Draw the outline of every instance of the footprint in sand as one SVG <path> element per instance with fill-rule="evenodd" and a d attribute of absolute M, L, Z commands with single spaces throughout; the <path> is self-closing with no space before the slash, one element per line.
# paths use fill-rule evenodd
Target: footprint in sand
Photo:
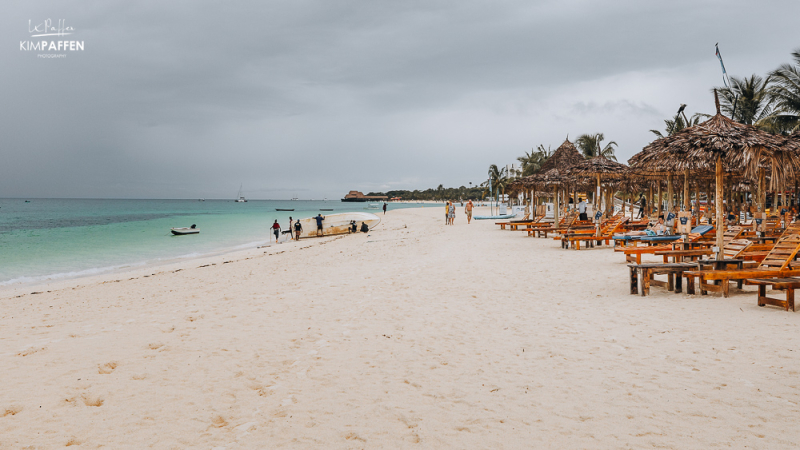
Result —
<path fill-rule="evenodd" d="M 46 350 L 46 347 L 31 347 L 17 353 L 17 356 L 23 356 L 23 357 L 27 356 Z"/>
<path fill-rule="evenodd" d="M 13 416 L 20 413 L 23 409 L 23 407 L 19 405 L 11 405 L 1 410 L 0 417 Z"/>
<path fill-rule="evenodd" d="M 228 422 L 223 416 L 219 415 L 215 415 L 211 420 L 212 424 L 211 426 L 217 428 L 221 428 L 226 426 L 229 424 Z"/>
<path fill-rule="evenodd" d="M 112 373 L 117 367 L 118 363 L 113 361 L 100 365 L 98 365 L 98 373 L 101 374 L 108 374 Z"/>
<path fill-rule="evenodd" d="M 83 403 L 87 406 L 98 407 L 102 406 L 104 402 L 104 398 L 101 396 L 97 396 L 86 393 L 81 396 Z"/>

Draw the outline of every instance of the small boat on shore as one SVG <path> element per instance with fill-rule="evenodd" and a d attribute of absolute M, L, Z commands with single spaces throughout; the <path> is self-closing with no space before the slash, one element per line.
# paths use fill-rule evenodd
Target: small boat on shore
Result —
<path fill-rule="evenodd" d="M 294 211 L 294 209 L 283 209 L 277 208 L 274 210 L 279 211 Z"/>
<path fill-rule="evenodd" d="M 351 222 L 355 222 L 359 230 L 362 223 L 366 224 L 370 230 L 379 224 L 381 220 L 377 215 L 364 212 L 345 212 L 347 213 L 332 214 L 324 216 L 323 227 L 319 236 L 317 232 L 316 220 L 312 217 L 299 220 L 302 226 L 301 239 L 315 237 L 339 235 L 350 233 Z"/>
<path fill-rule="evenodd" d="M 333 209 L 320 209 L 320 211 L 333 211 Z"/>
<path fill-rule="evenodd" d="M 196 228 L 196 224 L 194 224 L 190 227 L 185 227 L 171 228 L 171 233 L 174 235 L 182 235 L 199 234 L 200 230 Z"/>
<path fill-rule="evenodd" d="M 513 214 L 506 214 L 504 215 L 482 216 L 474 216 L 473 218 L 476 220 L 498 220 L 509 219 L 516 216 Z"/>

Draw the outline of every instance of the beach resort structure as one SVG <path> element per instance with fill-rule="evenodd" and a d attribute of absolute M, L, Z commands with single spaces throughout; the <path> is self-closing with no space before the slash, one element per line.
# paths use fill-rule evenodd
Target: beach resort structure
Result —
<path fill-rule="evenodd" d="M 340 201 L 345 202 L 356 202 L 379 201 L 383 201 L 388 200 L 388 196 L 368 196 L 359 191 L 352 190 Z"/>

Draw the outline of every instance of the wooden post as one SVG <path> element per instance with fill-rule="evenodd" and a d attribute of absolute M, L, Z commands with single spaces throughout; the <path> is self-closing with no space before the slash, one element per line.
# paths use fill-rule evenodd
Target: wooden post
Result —
<path fill-rule="evenodd" d="M 645 216 L 650 217 L 651 215 L 652 208 L 653 204 L 653 193 L 652 184 L 650 184 L 648 188 L 648 197 L 647 199 L 648 209 L 649 210 L 645 211 Z"/>
<path fill-rule="evenodd" d="M 724 229 L 723 208 L 723 174 L 722 155 L 719 151 L 716 158 L 716 172 L 715 170 L 716 192 L 715 196 L 716 204 L 716 217 L 717 221 L 716 228 L 716 245 L 718 248 L 717 259 L 722 259 L 724 255 L 722 254 Z M 728 280 L 723 280 L 723 283 L 728 284 Z"/>
<path fill-rule="evenodd" d="M 759 183 L 758 181 L 759 189 L 759 212 L 766 212 L 766 203 L 765 180 L 765 171 L 762 167 L 759 170 Z"/>
<path fill-rule="evenodd" d="M 601 205 L 600 199 L 601 197 L 601 182 L 600 175 L 598 172 L 597 177 L 597 186 L 596 190 L 595 207 L 596 209 L 595 214 L 599 211 L 601 210 L 600 204 Z"/>
<path fill-rule="evenodd" d="M 685 169 L 684 174 L 684 207 L 685 211 L 690 212 L 691 210 L 691 202 L 689 194 L 689 169 Z"/>
<path fill-rule="evenodd" d="M 633 221 L 634 219 L 634 193 L 630 193 L 629 195 L 630 207 L 630 220 Z"/>
<path fill-rule="evenodd" d="M 658 201 L 657 212 L 657 216 L 661 216 L 662 214 L 662 202 L 663 198 L 662 193 L 662 184 L 660 179 L 658 182 Z"/>
<path fill-rule="evenodd" d="M 558 196 L 558 187 L 554 186 L 553 196 L 554 198 L 553 204 L 554 222 L 554 228 L 558 229 L 559 227 L 559 219 Z"/>
<path fill-rule="evenodd" d="M 669 173 L 667 180 L 667 213 L 671 212 L 673 208 L 673 175 Z"/>

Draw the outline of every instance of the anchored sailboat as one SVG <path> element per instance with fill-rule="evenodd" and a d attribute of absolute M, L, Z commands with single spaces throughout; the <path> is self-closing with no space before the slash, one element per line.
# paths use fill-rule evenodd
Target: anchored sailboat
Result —
<path fill-rule="evenodd" d="M 242 189 L 242 185 L 240 185 L 240 188 L 236 199 L 235 202 L 247 202 L 246 198 L 243 196 Z"/>

